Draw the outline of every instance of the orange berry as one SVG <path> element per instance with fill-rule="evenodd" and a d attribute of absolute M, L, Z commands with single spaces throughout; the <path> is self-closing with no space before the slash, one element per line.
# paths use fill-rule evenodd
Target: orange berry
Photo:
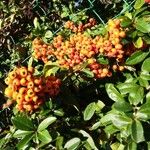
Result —
<path fill-rule="evenodd" d="M 28 105 L 30 104 L 27 105 L 23 105 L 23 108 L 28 111 L 32 111 L 33 109 L 32 105 Z"/>
<path fill-rule="evenodd" d="M 120 44 L 116 44 L 115 47 L 117 49 L 122 49 L 122 45 Z"/>
<path fill-rule="evenodd" d="M 11 79 L 15 79 L 16 77 L 17 76 L 15 71 L 11 71 L 8 75 L 10 78 Z"/>
<path fill-rule="evenodd" d="M 19 94 L 24 95 L 26 93 L 27 89 L 25 87 L 21 87 L 19 90 Z"/>
<path fill-rule="evenodd" d="M 30 95 L 25 95 L 25 101 L 27 102 L 31 102 L 33 100 L 28 96 Z"/>
<path fill-rule="evenodd" d="M 33 96 L 32 100 L 35 102 L 37 102 L 38 98 L 38 96 Z"/>
<path fill-rule="evenodd" d="M 33 97 L 35 94 L 35 92 L 31 89 L 30 88 L 27 92 L 27 94 L 29 97 Z"/>
<path fill-rule="evenodd" d="M 42 79 L 40 78 L 36 78 L 35 77 L 34 82 L 36 85 L 40 85 L 42 83 Z"/>
<path fill-rule="evenodd" d="M 19 73 L 21 77 L 26 77 L 28 73 L 26 68 L 22 67 L 21 69 L 20 67 Z"/>
<path fill-rule="evenodd" d="M 20 84 L 20 80 L 17 78 L 16 77 L 13 81 L 13 85 L 19 86 Z"/>
<path fill-rule="evenodd" d="M 12 98 L 14 98 L 12 99 L 16 101 L 18 93 L 16 92 L 17 91 L 13 92 Z"/>
<path fill-rule="evenodd" d="M 120 20 L 119 19 L 115 19 L 114 22 L 116 26 L 119 26 L 120 24 Z"/>
<path fill-rule="evenodd" d="M 23 102 L 24 98 L 22 94 L 18 94 L 17 97 L 17 99 L 16 100 L 18 104 L 21 104 Z"/>
<path fill-rule="evenodd" d="M 107 68 L 103 68 L 105 69 L 102 69 L 102 71 L 104 74 L 108 74 L 109 70 Z"/>
<path fill-rule="evenodd" d="M 29 75 L 26 76 L 26 80 L 28 81 L 32 81 L 32 77 L 30 73 Z"/>
<path fill-rule="evenodd" d="M 26 86 L 27 82 L 28 81 L 24 78 L 23 77 L 20 81 L 20 83 L 22 86 Z"/>
<path fill-rule="evenodd" d="M 11 98 L 13 94 L 13 92 L 12 88 L 8 87 L 4 90 L 6 91 L 4 93 L 7 97 Z"/>
<path fill-rule="evenodd" d="M 12 84 L 12 79 L 9 78 L 11 77 L 7 77 L 5 80 L 5 82 L 7 85 Z"/>
<path fill-rule="evenodd" d="M 124 70 L 124 66 L 119 66 L 119 70 L 122 71 Z"/>
<path fill-rule="evenodd" d="M 118 68 L 118 66 L 117 65 L 113 65 L 112 68 L 113 70 L 117 70 Z"/>
<path fill-rule="evenodd" d="M 34 87 L 34 83 L 35 82 L 32 81 L 28 82 L 27 87 L 28 89 L 29 87 L 29 89 Z"/>
<path fill-rule="evenodd" d="M 125 38 L 126 34 L 125 31 L 120 31 L 119 35 L 121 38 Z"/>
<path fill-rule="evenodd" d="M 35 72 L 34 71 L 34 68 L 32 67 L 28 67 L 28 71 L 31 73 Z"/>

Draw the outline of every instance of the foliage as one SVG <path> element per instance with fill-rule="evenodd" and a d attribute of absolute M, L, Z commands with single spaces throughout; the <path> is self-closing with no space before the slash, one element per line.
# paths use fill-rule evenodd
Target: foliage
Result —
<path fill-rule="evenodd" d="M 0 125 L 0 146 L 2 150 L 12 149 L 25 150 L 49 149 L 68 150 L 84 149 L 91 150 L 105 149 L 120 150 L 149 149 L 150 136 L 148 132 L 150 128 L 150 93 L 149 89 L 150 73 L 150 68 L 149 64 L 150 60 L 150 32 L 149 28 L 150 22 L 149 18 L 150 14 L 149 9 L 149 5 L 143 0 L 136 0 L 135 3 L 128 1 L 105 1 L 101 0 L 89 1 L 67 1 L 63 0 L 43 1 L 12 1 L 0 2 L 1 13 L 3 14 L 0 20 L 0 29 L 2 32 L 0 39 L 2 47 L 0 53 L 1 61 L 1 81 L 0 88 L 2 100 L 1 105 L 2 107 Z"/>

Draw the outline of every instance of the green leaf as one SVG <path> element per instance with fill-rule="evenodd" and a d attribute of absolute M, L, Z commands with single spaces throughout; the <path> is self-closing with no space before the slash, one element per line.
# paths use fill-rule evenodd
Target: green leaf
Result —
<path fill-rule="evenodd" d="M 129 94 L 129 99 L 130 103 L 134 105 L 138 105 L 140 102 L 143 103 L 144 95 L 144 88 L 143 87 L 139 87 L 137 90 Z"/>
<path fill-rule="evenodd" d="M 123 144 L 116 142 L 112 144 L 110 145 L 112 146 L 110 146 L 112 150 L 124 150 L 125 146 Z"/>
<path fill-rule="evenodd" d="M 100 64 L 108 64 L 109 63 L 108 59 L 103 57 L 103 56 L 100 55 L 97 60 Z"/>
<path fill-rule="evenodd" d="M 126 65 L 133 65 L 137 64 L 141 62 L 148 56 L 149 52 L 138 51 L 134 53 L 126 60 Z"/>
<path fill-rule="evenodd" d="M 35 29 L 40 29 L 40 25 L 38 21 L 38 19 L 39 18 L 35 17 L 33 22 Z"/>
<path fill-rule="evenodd" d="M 86 108 L 83 115 L 84 115 L 84 120 L 86 121 L 91 119 L 94 114 L 95 110 L 96 110 L 96 106 L 95 102 L 91 103 L 86 107 Z"/>
<path fill-rule="evenodd" d="M 137 119 L 138 117 L 139 119 L 144 121 L 150 119 L 150 101 L 147 101 L 146 103 L 141 106 L 136 115 Z"/>
<path fill-rule="evenodd" d="M 111 123 L 113 118 L 117 117 L 116 116 L 116 114 L 110 113 L 108 114 L 107 114 L 100 119 L 101 124 L 105 126 Z"/>
<path fill-rule="evenodd" d="M 38 131 L 38 135 L 37 135 L 39 140 L 43 143 L 46 144 L 51 142 L 52 140 L 52 138 L 49 133 L 48 130 L 41 130 L 43 131 Z"/>
<path fill-rule="evenodd" d="M 139 37 L 135 43 L 134 41 L 134 46 L 139 49 L 140 48 L 144 47 L 143 46 L 143 41 L 141 37 Z"/>
<path fill-rule="evenodd" d="M 28 62 L 28 67 L 31 67 L 33 62 L 33 57 L 31 57 Z"/>
<path fill-rule="evenodd" d="M 88 145 L 89 145 L 92 150 L 98 150 L 97 147 L 96 147 L 94 142 L 92 138 L 88 133 L 83 130 L 80 130 L 79 133 L 80 133 L 84 136 L 82 137 L 86 137 L 88 139 L 86 141 Z"/>
<path fill-rule="evenodd" d="M 123 21 L 121 21 L 121 27 L 128 27 L 132 24 L 132 20 L 127 17 L 123 17 Z"/>
<path fill-rule="evenodd" d="M 98 112 L 102 110 L 105 106 L 105 105 L 102 101 L 98 100 L 98 102 L 96 104 L 96 111 Z"/>
<path fill-rule="evenodd" d="M 143 33 L 149 33 L 150 31 L 150 26 L 149 28 L 150 24 L 150 23 L 145 21 L 143 18 L 138 19 L 135 23 L 135 26 L 137 30 L 141 31 Z"/>
<path fill-rule="evenodd" d="M 136 9 L 140 9 L 144 4 L 145 3 L 144 0 L 136 0 L 136 1 L 134 5 L 135 10 Z"/>
<path fill-rule="evenodd" d="M 12 123 L 15 125 L 17 129 L 29 131 L 33 131 L 34 130 L 34 126 L 33 123 L 27 116 L 23 115 L 19 115 L 12 118 Z"/>
<path fill-rule="evenodd" d="M 145 60 L 144 61 L 142 65 L 141 70 L 144 71 L 150 72 L 150 58 L 148 58 Z"/>
<path fill-rule="evenodd" d="M 150 90 L 146 95 L 146 102 L 150 102 Z"/>
<path fill-rule="evenodd" d="M 127 149 L 124 150 L 137 150 L 137 144 L 133 141 L 129 143 L 128 142 Z"/>
<path fill-rule="evenodd" d="M 114 108 L 119 111 L 128 112 L 132 111 L 133 109 L 131 105 L 127 102 L 125 101 L 117 101 L 119 102 L 115 102 L 113 106 L 113 108 Z"/>
<path fill-rule="evenodd" d="M 25 147 L 27 146 L 27 145 L 33 137 L 35 135 L 33 134 L 29 134 L 27 135 L 17 144 L 17 148 L 20 150 L 21 150 Z"/>
<path fill-rule="evenodd" d="M 54 67 L 48 70 L 44 73 L 45 75 L 45 77 L 52 76 L 50 75 L 55 75 L 58 71 L 60 68 L 57 66 Z"/>
<path fill-rule="evenodd" d="M 142 71 L 140 75 L 140 79 L 141 78 L 145 80 L 150 80 L 150 73 L 146 71 Z"/>
<path fill-rule="evenodd" d="M 146 80 L 140 77 L 139 78 L 139 84 L 143 87 L 148 88 L 149 84 L 150 83 Z"/>
<path fill-rule="evenodd" d="M 64 113 L 62 109 L 58 109 L 60 110 L 54 110 L 54 115 L 62 117 L 63 115 L 64 117 Z"/>
<path fill-rule="evenodd" d="M 112 124 L 108 125 L 107 125 L 104 130 L 107 134 L 113 134 L 119 131 L 119 129 Z"/>
<path fill-rule="evenodd" d="M 83 69 L 82 70 L 82 71 L 87 77 L 92 78 L 94 77 L 94 73 L 91 71 L 90 70 L 90 69 L 85 68 Z"/>
<path fill-rule="evenodd" d="M 46 129 L 46 128 L 57 120 L 57 118 L 55 117 L 49 116 L 51 117 L 49 117 L 45 119 L 40 123 L 38 127 L 38 131 L 42 131 L 42 130 Z"/>
<path fill-rule="evenodd" d="M 101 123 L 99 120 L 98 122 L 97 122 L 93 125 L 92 126 L 90 129 L 91 130 L 95 130 L 100 127 Z"/>
<path fill-rule="evenodd" d="M 117 90 L 114 86 L 113 84 L 106 84 L 106 90 L 109 97 L 110 98 L 115 101 L 124 101 L 124 98 L 123 97 Z"/>
<path fill-rule="evenodd" d="M 131 136 L 133 140 L 137 143 L 144 141 L 144 133 L 142 125 L 140 121 L 136 120 L 134 120 L 131 127 Z"/>
<path fill-rule="evenodd" d="M 53 37 L 53 33 L 49 30 L 47 32 L 46 30 L 45 37 L 46 38 L 52 38 Z"/>
<path fill-rule="evenodd" d="M 62 144 L 63 146 L 63 142 L 64 138 L 62 136 L 58 136 L 60 137 L 57 137 L 56 142 L 56 149 L 58 150 L 62 150 L 63 148 Z"/>
<path fill-rule="evenodd" d="M 18 138 L 19 137 L 23 137 L 34 132 L 35 131 L 27 131 L 21 130 L 17 130 L 13 135 L 13 137 Z"/>
<path fill-rule="evenodd" d="M 114 126 L 120 129 L 126 129 L 128 125 L 132 123 L 132 119 L 123 114 L 116 114 L 114 118 L 111 120 Z"/>
<path fill-rule="evenodd" d="M 133 92 L 137 90 L 140 86 L 136 84 L 133 82 L 129 82 L 125 83 L 121 83 L 117 85 L 117 87 L 121 93 L 121 94 L 125 94 Z"/>
<path fill-rule="evenodd" d="M 66 148 L 68 150 L 76 150 L 79 145 L 81 141 L 79 138 L 74 138 L 70 140 L 65 144 L 64 148 Z"/>
<path fill-rule="evenodd" d="M 60 68 L 58 64 L 59 63 L 48 61 L 50 62 L 48 62 L 44 65 L 43 72 L 45 76 L 49 76 L 53 74 L 54 76 Z"/>

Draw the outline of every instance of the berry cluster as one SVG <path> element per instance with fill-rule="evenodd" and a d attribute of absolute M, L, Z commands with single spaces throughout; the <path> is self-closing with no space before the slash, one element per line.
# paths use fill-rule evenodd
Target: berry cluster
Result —
<path fill-rule="evenodd" d="M 108 65 L 103 65 L 96 62 L 93 63 L 88 65 L 90 66 L 88 66 L 90 69 L 94 74 L 95 78 L 101 78 L 108 77 L 112 76 L 112 74 L 110 70 L 109 69 Z"/>
<path fill-rule="evenodd" d="M 37 77 L 33 76 L 34 70 L 32 67 L 27 67 L 29 68 L 24 67 L 21 67 L 13 69 L 13 71 L 9 72 L 8 76 L 5 80 L 5 82 L 8 86 L 5 90 L 5 94 L 12 102 L 16 102 L 17 104 L 16 106 L 19 111 L 27 111 L 32 112 L 32 111 L 37 109 L 44 102 L 46 94 L 47 94 L 50 96 L 54 96 L 58 94 L 59 93 L 60 81 L 60 80 L 55 77 L 46 77 L 48 78 L 41 77 Z"/>
<path fill-rule="evenodd" d="M 71 21 L 67 21 L 64 26 L 66 28 L 71 30 L 71 31 L 76 33 L 77 32 L 83 32 L 85 29 L 90 28 L 96 25 L 96 20 L 94 18 L 90 18 L 88 22 L 88 23 L 85 24 L 81 23 L 79 25 L 75 25 L 75 23 Z"/>
<path fill-rule="evenodd" d="M 99 55 L 102 55 L 106 57 L 114 59 L 114 64 L 118 64 L 123 62 L 124 56 L 127 54 L 124 52 L 124 48 L 122 43 L 122 38 L 125 38 L 126 34 L 123 28 L 120 26 L 121 20 L 117 19 L 113 19 L 115 20 L 109 20 L 108 23 L 107 27 L 108 33 L 106 36 L 101 36 L 91 37 L 91 36 L 81 32 L 75 33 L 71 35 L 67 39 L 59 35 L 56 38 L 55 36 L 52 43 L 48 45 L 44 44 L 40 39 L 35 39 L 33 42 L 33 49 L 34 51 L 33 56 L 38 59 L 42 60 L 46 63 L 48 61 L 50 56 L 52 56 L 57 59 L 55 60 L 60 66 L 60 67 L 68 69 L 75 71 L 80 71 L 81 66 L 86 62 L 88 62 L 87 68 L 91 68 L 89 69 L 94 73 L 96 78 L 100 78 L 104 77 L 109 76 L 112 74 L 110 70 L 118 70 L 122 71 L 123 70 L 123 66 L 119 67 L 120 66 L 114 67 L 112 67 L 108 65 L 103 65 L 97 62 L 96 60 Z M 42 52 L 43 48 L 40 48 L 44 46 L 47 49 L 45 53 Z M 95 60 L 93 63 L 88 61 L 90 60 Z M 92 21 L 94 19 L 91 19 L 91 23 Z"/>
<path fill-rule="evenodd" d="M 46 44 L 40 39 L 36 38 L 35 40 L 34 38 L 33 44 L 32 42 L 34 51 L 33 53 L 33 57 L 37 59 L 42 60 L 45 64 L 48 60 L 48 57 L 52 54 L 51 47 L 50 45 Z"/>

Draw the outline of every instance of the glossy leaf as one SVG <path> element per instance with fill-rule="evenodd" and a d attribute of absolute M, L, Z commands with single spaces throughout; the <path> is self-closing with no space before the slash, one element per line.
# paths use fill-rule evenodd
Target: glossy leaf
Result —
<path fill-rule="evenodd" d="M 149 84 L 150 83 L 146 80 L 140 77 L 139 78 L 139 84 L 143 87 L 148 88 Z"/>
<path fill-rule="evenodd" d="M 123 144 L 116 142 L 112 144 L 110 145 L 112 146 L 110 146 L 112 150 L 124 150 L 124 146 L 125 147 Z"/>
<path fill-rule="evenodd" d="M 136 1 L 134 5 L 135 10 L 136 9 L 140 9 L 144 4 L 145 3 L 144 0 L 136 0 Z"/>
<path fill-rule="evenodd" d="M 92 78 L 94 77 L 94 73 L 88 69 L 84 69 L 86 68 L 82 69 L 82 71 L 87 77 Z"/>
<path fill-rule="evenodd" d="M 18 116 L 20 115 L 16 116 L 12 118 L 12 122 L 16 127 L 16 128 L 21 130 L 30 131 L 34 130 L 34 126 L 33 123 L 28 117 L 24 115 L 22 115 Z"/>
<path fill-rule="evenodd" d="M 126 83 L 121 83 L 117 85 L 117 87 L 122 94 L 125 94 L 130 93 L 136 91 L 139 87 L 139 85 L 138 85 L 133 82 L 130 82 Z"/>
<path fill-rule="evenodd" d="M 143 63 L 141 69 L 143 71 L 145 71 L 150 72 L 150 58 L 147 58 Z"/>
<path fill-rule="evenodd" d="M 95 110 L 96 110 L 96 106 L 95 102 L 91 103 L 86 107 L 86 108 L 84 112 L 84 120 L 86 121 L 91 119 L 94 114 Z"/>
<path fill-rule="evenodd" d="M 65 144 L 64 148 L 66 148 L 68 150 L 76 150 L 79 145 L 81 141 L 79 138 L 74 138 L 70 140 Z"/>
<path fill-rule="evenodd" d="M 124 150 L 137 150 L 137 143 L 134 142 L 134 141 L 130 141 L 132 142 L 128 143 L 127 148 Z"/>
<path fill-rule="evenodd" d="M 57 137 L 56 142 L 56 146 L 57 150 L 59 150 L 63 149 L 63 145 L 62 147 L 64 138 L 62 136 L 58 136 L 60 137 Z"/>
<path fill-rule="evenodd" d="M 132 20 L 127 17 L 123 17 L 123 21 L 121 23 L 121 27 L 128 27 L 132 24 Z"/>
<path fill-rule="evenodd" d="M 150 78 L 150 73 L 146 71 L 142 71 L 140 75 L 140 79 L 141 78 L 145 80 L 148 80 L 149 82 Z"/>
<path fill-rule="evenodd" d="M 124 98 L 123 97 L 117 90 L 114 86 L 113 84 L 106 84 L 106 90 L 109 97 L 110 98 L 115 101 L 124 101 Z"/>
<path fill-rule="evenodd" d="M 138 89 L 133 92 L 132 91 L 129 95 L 129 98 L 128 98 L 131 104 L 136 105 L 138 105 L 140 102 L 143 103 L 144 95 L 144 88 L 143 87 L 139 87 Z"/>
<path fill-rule="evenodd" d="M 140 121 L 136 120 L 134 120 L 131 127 L 131 135 L 133 140 L 137 143 L 144 141 L 144 133 L 142 125 Z"/>
<path fill-rule="evenodd" d="M 107 125 L 104 130 L 107 134 L 113 134 L 119 131 L 119 129 L 112 124 L 108 125 Z"/>
<path fill-rule="evenodd" d="M 137 64 L 141 62 L 148 56 L 149 52 L 138 51 L 134 53 L 126 60 L 126 65 L 133 65 Z"/>
<path fill-rule="evenodd" d="M 27 131 L 21 130 L 17 130 L 13 135 L 13 137 L 18 138 L 19 137 L 23 137 L 30 134 L 34 132 L 35 131 Z"/>
<path fill-rule="evenodd" d="M 134 44 L 135 47 L 139 49 L 140 47 L 141 49 L 143 45 L 143 41 L 141 37 L 140 36 Z"/>
<path fill-rule="evenodd" d="M 150 31 L 150 26 L 149 28 L 150 24 L 150 23 L 145 21 L 144 19 L 138 19 L 135 23 L 135 25 L 136 29 L 142 32 L 143 33 L 149 33 Z"/>
<path fill-rule="evenodd" d="M 109 63 L 108 59 L 103 57 L 104 56 L 99 56 L 101 57 L 98 57 L 97 61 L 101 64 L 108 64 Z"/>
<path fill-rule="evenodd" d="M 149 110 L 150 106 L 150 101 L 147 102 L 141 106 L 136 115 L 137 117 L 138 118 L 145 121 L 146 120 L 150 119 L 150 108 Z"/>
<path fill-rule="evenodd" d="M 120 102 L 115 102 L 113 106 L 113 108 L 114 108 L 119 111 L 128 112 L 132 111 L 133 108 L 132 107 L 128 102 L 124 101 L 118 101 Z"/>
<path fill-rule="evenodd" d="M 52 138 L 49 133 L 48 130 L 41 130 L 43 131 L 39 131 L 37 135 L 38 135 L 38 138 L 41 142 L 47 144 L 45 143 L 50 143 L 52 140 Z"/>
<path fill-rule="evenodd" d="M 102 110 L 105 106 L 105 105 L 102 101 L 98 100 L 98 102 L 96 104 L 96 111 L 98 112 Z"/>
<path fill-rule="evenodd" d="M 42 131 L 42 130 L 46 129 L 46 128 L 57 120 L 57 118 L 55 117 L 49 116 L 51 117 L 49 117 L 45 119 L 40 123 L 38 127 L 38 131 Z"/>
<path fill-rule="evenodd" d="M 121 129 L 126 129 L 128 125 L 132 123 L 132 119 L 123 114 L 119 114 L 115 116 L 112 120 L 113 125 L 118 128 Z"/>
<path fill-rule="evenodd" d="M 86 141 L 91 148 L 91 149 L 96 150 L 98 150 L 92 138 L 88 133 L 83 130 L 80 130 L 79 133 L 80 133 L 84 136 L 82 137 L 86 137 L 88 139 Z"/>
<path fill-rule="evenodd" d="M 99 120 L 97 123 L 96 121 L 95 125 L 94 123 L 90 129 L 91 130 L 95 130 L 100 127 L 101 123 Z"/>
<path fill-rule="evenodd" d="M 17 148 L 20 150 L 21 150 L 25 147 L 27 146 L 27 145 L 33 137 L 35 135 L 33 134 L 29 134 L 27 135 L 17 144 Z"/>

